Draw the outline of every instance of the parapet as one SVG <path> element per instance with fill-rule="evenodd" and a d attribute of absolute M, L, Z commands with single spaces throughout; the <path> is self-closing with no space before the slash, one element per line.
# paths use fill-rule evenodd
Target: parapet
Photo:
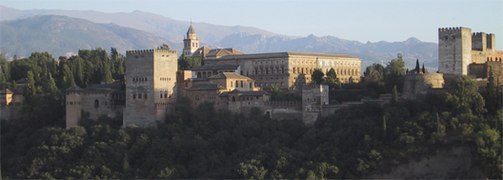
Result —
<path fill-rule="evenodd" d="M 440 33 L 457 33 L 462 31 L 463 30 L 471 30 L 470 28 L 462 27 L 448 27 L 444 28 L 439 28 L 438 31 Z"/>
<path fill-rule="evenodd" d="M 136 50 L 132 50 L 126 51 L 126 56 L 141 56 L 150 55 L 150 56 L 154 54 L 155 53 L 163 53 L 176 54 L 177 52 L 172 50 L 162 49 L 158 48 L 156 49 L 152 49 Z"/>

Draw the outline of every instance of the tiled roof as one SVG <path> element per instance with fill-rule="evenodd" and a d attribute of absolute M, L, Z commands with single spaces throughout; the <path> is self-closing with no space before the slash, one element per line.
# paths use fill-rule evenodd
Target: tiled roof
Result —
<path fill-rule="evenodd" d="M 204 57 L 205 55 L 206 57 L 211 49 L 205 46 L 198 48 L 192 55 L 192 57 L 199 57 L 203 56 L 204 53 Z"/>
<path fill-rule="evenodd" d="M 230 78 L 239 79 L 247 79 L 252 80 L 251 78 L 244 76 L 238 74 L 233 72 L 222 72 L 220 73 L 209 77 L 209 79 L 226 79 Z"/>
<path fill-rule="evenodd" d="M 69 88 L 65 91 L 110 91 L 119 90 L 122 88 L 122 84 L 118 83 L 112 83 L 108 84 L 93 84 L 83 89 L 74 84 L 73 86 Z"/>
<path fill-rule="evenodd" d="M 195 31 L 192 25 L 192 23 L 189 27 L 189 30 L 188 28 L 187 34 L 191 34 L 196 32 Z"/>
<path fill-rule="evenodd" d="M 209 57 L 219 57 L 231 55 L 239 55 L 243 54 L 242 52 L 236 49 L 232 48 L 224 48 L 220 49 L 214 49 L 210 50 L 206 56 Z"/>
<path fill-rule="evenodd" d="M 246 54 L 234 54 L 223 56 L 219 58 L 217 56 L 217 59 L 224 59 L 222 60 L 229 59 L 234 59 L 232 60 L 239 59 L 247 59 L 266 58 L 282 58 L 292 56 L 292 55 L 297 56 L 309 56 L 330 57 L 336 57 L 353 58 L 357 58 L 357 57 L 345 54 L 332 54 L 305 52 L 273 52 L 271 53 L 266 53 Z"/>
<path fill-rule="evenodd" d="M 187 90 L 192 91 L 209 90 L 218 90 L 220 89 L 217 84 L 207 83 L 198 83 L 194 84 L 190 89 Z"/>
<path fill-rule="evenodd" d="M 227 92 L 223 92 L 218 96 L 224 97 L 235 94 L 235 95 L 242 96 L 258 96 L 270 94 L 265 91 L 245 91 L 233 90 L 235 91 Z"/>
<path fill-rule="evenodd" d="M 235 70 L 240 66 L 236 64 L 207 64 L 199 67 L 196 67 L 192 68 L 192 71 L 212 70 Z"/>

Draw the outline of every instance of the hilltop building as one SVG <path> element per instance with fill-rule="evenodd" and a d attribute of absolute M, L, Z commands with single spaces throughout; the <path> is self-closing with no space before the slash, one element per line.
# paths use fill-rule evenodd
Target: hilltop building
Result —
<path fill-rule="evenodd" d="M 215 49 L 199 46 L 199 39 L 191 23 L 184 40 L 183 56 L 188 56 L 202 59 L 203 65 L 190 70 L 178 71 L 177 56 L 176 51 L 164 49 L 132 50 L 126 52 L 126 61 L 125 86 L 119 89 L 113 88 L 108 85 L 93 86 L 83 89 L 76 87 L 68 88 L 66 97 L 67 105 L 67 128 L 77 126 L 78 121 L 85 115 L 92 119 L 96 119 L 101 116 L 116 117 L 122 113 L 124 126 L 137 125 L 142 127 L 155 126 L 158 122 L 163 121 L 172 110 L 173 104 L 179 97 L 184 96 L 190 98 L 192 107 L 196 107 L 204 103 L 212 103 L 217 110 L 228 110 L 234 113 L 247 113 L 253 108 L 258 108 L 272 117 L 278 119 L 287 119 L 296 118 L 301 119 L 307 124 L 312 123 L 321 115 L 333 111 L 334 107 L 329 111 L 324 111 L 328 106 L 328 86 L 306 86 L 312 81 L 311 74 L 316 68 L 326 72 L 333 68 L 342 82 L 360 82 L 361 59 L 353 56 L 334 54 L 287 52 L 245 54 L 233 48 Z M 268 88 L 274 85 L 289 91 L 297 93 L 300 99 L 283 101 L 271 101 L 271 95 L 263 89 Z"/>
<path fill-rule="evenodd" d="M 461 27 L 450 27 L 448 28 L 439 28 L 438 33 L 439 69 L 438 67 L 439 73 L 458 75 L 468 75 L 480 79 L 486 79 L 492 71 L 499 80 L 501 82 L 503 82 L 503 66 L 502 62 L 503 56 L 503 51 L 496 50 L 496 35 L 491 33 L 479 32 L 472 33 L 471 28 Z"/>
<path fill-rule="evenodd" d="M 69 128 L 78 126 L 78 122 L 83 118 L 96 119 L 100 118 L 102 115 L 110 118 L 119 117 L 122 115 L 125 104 L 123 84 L 115 83 L 113 84 L 99 84 L 91 85 L 83 89 L 75 85 L 66 90 L 66 127 Z"/>
<path fill-rule="evenodd" d="M 450 82 L 457 76 L 466 75 L 473 77 L 478 82 L 479 86 L 483 87 L 487 84 L 487 80 L 492 74 L 500 85 L 500 92 L 503 92 L 503 51 L 496 50 L 496 39 L 495 34 L 480 32 L 472 33 L 471 28 L 461 27 L 451 27 L 447 28 L 438 28 L 438 55 L 438 73 L 420 72 L 416 72 L 412 71 L 406 74 L 405 79 L 402 97 L 408 99 L 413 99 L 420 95 L 423 95 L 429 92 L 441 91 Z"/>
<path fill-rule="evenodd" d="M 126 105 L 124 110 L 123 125 L 134 124 L 144 127 L 156 125 L 156 121 L 164 120 L 172 104 L 176 101 L 176 92 L 178 64 L 177 61 L 178 57 L 175 50 L 159 49 L 139 50 L 126 51 L 126 53 L 125 94 Z"/>
<path fill-rule="evenodd" d="M 336 54 L 309 53 L 289 52 L 275 52 L 273 53 L 241 54 L 236 53 L 220 56 L 208 56 L 204 57 L 204 66 L 198 68 L 197 71 L 202 73 L 201 77 L 215 74 L 214 67 L 233 67 L 236 69 L 225 69 L 228 71 L 233 71 L 256 80 L 258 87 L 266 88 L 272 85 L 277 85 L 285 89 L 295 89 L 295 85 L 301 74 L 308 84 L 312 81 L 311 74 L 316 69 L 320 69 L 326 74 L 332 67 L 336 72 L 338 77 L 343 83 L 354 82 L 359 82 L 360 78 L 361 60 L 355 56 Z"/>

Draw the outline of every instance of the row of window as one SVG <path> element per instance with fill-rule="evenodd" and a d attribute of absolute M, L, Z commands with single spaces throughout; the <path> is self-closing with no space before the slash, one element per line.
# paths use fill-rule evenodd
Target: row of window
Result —
<path fill-rule="evenodd" d="M 133 77 L 132 80 L 132 82 L 145 82 L 149 79 L 146 77 Z"/>
<path fill-rule="evenodd" d="M 232 81 L 230 82 L 230 86 L 233 87 L 234 87 L 234 84 L 236 88 L 240 88 L 238 87 L 244 88 L 244 86 L 247 82 L 241 80 L 240 82 L 240 80 L 236 80 L 235 83 Z M 248 88 L 253 88 L 253 82 L 249 82 L 248 84 Z"/>
<path fill-rule="evenodd" d="M 360 74 L 359 70 L 353 69 L 336 69 L 335 71 L 337 75 L 346 76 L 359 76 Z M 293 69 L 293 73 L 296 74 L 312 74 L 314 70 L 313 68 L 306 68 L 294 67 Z M 326 69 L 325 72 L 325 74 L 330 70 Z"/>
<path fill-rule="evenodd" d="M 160 80 L 163 81 L 171 81 L 171 78 L 167 77 L 160 77 Z"/>
<path fill-rule="evenodd" d="M 282 61 L 278 60 L 271 60 L 267 61 L 253 61 L 253 64 L 285 64 L 285 60 L 280 60 Z"/>
<path fill-rule="evenodd" d="M 135 98 L 142 99 L 147 99 L 148 98 L 147 93 L 133 93 L 132 96 L 133 99 L 137 99 Z"/>
<path fill-rule="evenodd" d="M 284 83 L 285 82 L 276 83 L 278 82 L 259 82 L 261 83 L 257 83 L 257 85 L 263 88 L 269 87 L 271 85 L 276 85 L 282 87 L 283 87 Z"/>
<path fill-rule="evenodd" d="M 168 96 L 168 95 L 167 91 L 162 91 L 160 92 L 160 96 L 161 100 L 163 98 L 171 98 L 171 95 Z"/>
<path fill-rule="evenodd" d="M 322 66 L 333 66 L 331 67 L 338 66 L 359 66 L 360 64 L 359 62 L 349 61 L 321 61 L 320 64 Z"/>
<path fill-rule="evenodd" d="M 155 108 L 158 109 L 167 109 L 168 107 L 168 103 L 155 103 Z"/>
<path fill-rule="evenodd" d="M 286 68 L 284 67 L 265 67 L 259 66 L 261 67 L 255 67 L 254 72 L 251 73 L 254 74 L 258 74 L 256 75 L 265 74 L 283 74 L 287 73 Z"/>
<path fill-rule="evenodd" d="M 79 101 L 67 101 L 66 104 L 69 105 L 79 105 L 82 103 Z M 99 108 L 100 104 L 99 100 L 95 100 L 94 102 L 94 106 L 95 108 Z M 105 101 L 105 102 L 102 103 L 105 105 L 105 106 L 109 104 Z"/>
<path fill-rule="evenodd" d="M 266 77 L 258 76 L 260 77 L 255 77 L 259 80 L 282 80 L 287 78 L 287 76 L 264 76 Z"/>

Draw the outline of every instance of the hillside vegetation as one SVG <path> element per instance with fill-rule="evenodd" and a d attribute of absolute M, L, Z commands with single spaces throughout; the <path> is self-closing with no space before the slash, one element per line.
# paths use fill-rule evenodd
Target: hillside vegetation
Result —
<path fill-rule="evenodd" d="M 104 49 L 81 50 L 79 54 L 66 59 L 61 59 L 59 64 L 47 53 L 33 53 L 30 57 L 9 62 L 0 57 L 0 83 L 10 88 L 17 87 L 13 80 L 26 79 L 27 83 L 24 93 L 27 98 L 22 109 L 22 116 L 10 122 L 1 121 L 1 167 L 3 179 L 17 179 L 34 178 L 38 179 L 67 178 L 85 179 L 112 178 L 188 178 L 269 179 L 364 178 L 380 173 L 392 172 L 394 167 L 406 163 L 412 159 L 435 155 L 439 148 L 462 147 L 467 148 L 473 163 L 480 168 L 479 176 L 469 171 L 430 178 L 502 178 L 502 139 L 503 109 L 490 107 L 502 107 L 493 103 L 491 93 L 481 94 L 473 80 L 468 77 L 459 77 L 454 83 L 454 88 L 442 94 L 430 94 L 413 102 L 398 99 L 396 85 L 400 80 L 399 76 L 405 72 L 401 58 L 393 59 L 384 70 L 375 65 L 368 68 L 362 84 L 353 84 L 350 88 L 364 87 L 371 90 L 393 92 L 394 98 L 390 103 L 383 106 L 376 104 L 365 104 L 342 109 L 328 117 L 320 119 L 312 126 L 306 126 L 299 120 L 278 121 L 267 117 L 257 109 L 248 114 L 232 114 L 226 111 L 216 111 L 211 104 L 203 104 L 193 110 L 187 98 L 179 98 L 172 113 L 155 128 L 143 128 L 132 126 L 121 128 L 121 118 L 111 119 L 103 117 L 96 120 L 83 119 L 80 127 L 64 129 L 64 90 L 75 83 L 83 87 L 91 83 L 119 81 L 123 74 L 123 57 L 112 49 L 110 56 Z M 384 79 L 378 78 L 382 70 L 385 75 Z"/>

